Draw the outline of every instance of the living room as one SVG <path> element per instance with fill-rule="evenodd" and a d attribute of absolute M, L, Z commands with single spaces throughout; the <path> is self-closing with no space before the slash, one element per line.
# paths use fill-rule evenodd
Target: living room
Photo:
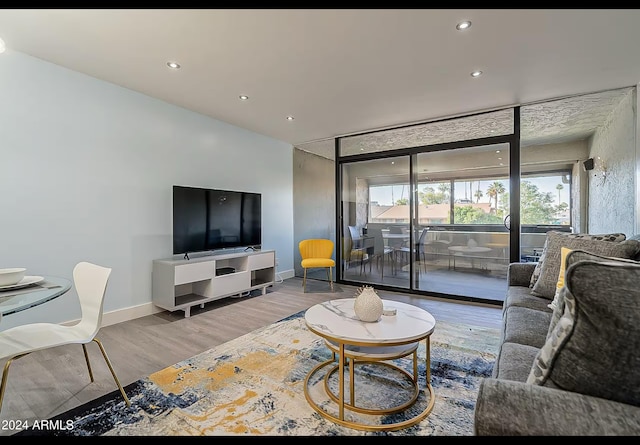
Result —
<path fill-rule="evenodd" d="M 513 77 L 509 89 L 505 80 L 492 78 L 490 73 L 506 67 L 473 58 L 442 68 L 408 57 L 392 61 L 397 66 L 413 66 L 411 80 L 432 76 L 435 87 L 416 99 L 404 92 L 403 101 L 396 99 L 403 76 L 382 69 L 388 62 L 355 30 L 348 51 L 322 62 L 343 42 L 326 29 L 332 24 L 346 30 L 349 23 L 364 22 L 363 35 L 370 36 L 384 24 L 395 23 L 398 32 L 426 22 L 450 39 L 456 53 L 479 36 L 455 30 L 457 19 L 470 19 L 474 25 L 467 31 L 489 40 L 522 38 L 521 51 L 544 37 L 530 28 L 531 36 L 511 25 L 492 36 L 490 24 L 518 17 L 516 9 L 499 12 L 447 10 L 443 17 L 430 10 L 348 11 L 209 11 L 199 16 L 186 10 L 113 11 L 31 10 L 0 11 L 0 36 L 7 45 L 0 57 L 1 112 L 3 146 L 0 182 L 6 193 L 0 267 L 26 267 L 29 274 L 68 277 L 79 260 L 113 267 L 104 306 L 103 322 L 106 348 L 124 385 L 155 371 L 336 296 L 329 292 L 325 281 L 311 280 L 311 292 L 302 293 L 297 243 L 305 237 L 328 237 L 340 245 L 336 220 L 336 161 L 296 148 L 315 144 L 335 150 L 335 138 L 520 105 L 527 107 L 561 98 L 629 88 L 625 106 L 637 111 L 640 68 L 627 51 L 610 50 L 619 44 L 633 50 L 636 10 L 579 11 L 579 19 L 591 25 L 592 37 L 568 49 L 539 45 L 553 55 L 544 61 L 546 77 L 534 80 L 525 72 Z M 152 261 L 172 257 L 172 187 L 176 185 L 253 192 L 262 194 L 262 250 L 275 250 L 277 283 L 269 290 L 284 293 L 280 303 L 253 298 L 225 299 L 195 310 L 190 319 L 155 306 L 152 297 Z M 115 389 L 107 368 L 97 370 L 100 357 L 96 355 L 96 383 L 85 380 L 83 356 L 75 348 L 58 355 L 24 358 L 13 365 L 2 410 L 2 419 L 47 419 Z M 579 169 L 587 158 L 609 155 L 607 187 L 593 187 L 586 198 L 592 217 L 578 225 L 596 234 L 623 231 L 629 236 L 638 233 L 637 138 L 634 131 L 619 157 L 597 152 L 573 160 Z M 38 322 L 67 323 L 82 317 L 74 289 L 50 302 L 2 317 L 0 330 Z M 139 330 L 126 331 L 126 323 L 136 319 L 192 341 L 178 360 L 167 350 L 144 356 L 144 347 L 135 347 Z M 403 301 L 427 300 L 428 310 L 438 311 L 437 304 L 456 304 L 448 311 L 499 327 L 500 306 L 462 304 L 420 294 L 406 294 Z M 193 41 L 164 48 L 161 42 L 145 47 L 166 24 L 172 37 L 188 34 L 188 29 L 215 29 L 203 51 L 190 53 Z M 77 375 L 64 378 L 81 392 L 65 389 L 55 393 L 56 372 L 45 372 L 52 379 L 20 380 L 71 362 Z M 290 43 L 294 47 L 263 52 L 253 45 L 268 34 L 270 42 L 288 41 L 291 35 L 317 39 Z M 195 72 L 205 59 L 226 67 L 229 82 L 217 80 L 212 71 Z M 137 21 L 142 42 L 134 45 L 124 30 L 128 21 Z M 284 90 L 314 73 L 321 73 L 292 93 L 296 99 L 283 101 Z M 198 109 L 188 106 L 199 95 L 224 108 Z M 113 62 L 97 50 L 112 45 L 127 55 Z M 341 277 L 339 298 L 350 297 L 360 283 L 348 283 Z M 564 56 L 589 53 L 576 68 L 559 62 Z M 550 10 L 537 12 L 543 20 L 575 19 L 566 11 L 556 16 Z M 144 363 L 150 369 L 123 371 L 120 364 L 128 359 Z M 317 55 L 293 62 L 282 52 L 302 54 L 310 45 Z M 350 74 L 349 50 L 355 62 L 358 49 L 363 52 L 362 67 Z M 215 323 L 225 325 L 231 319 L 239 326 L 225 326 L 223 333 L 203 333 Z M 309 91 L 327 83 L 323 101 Z M 624 126 L 636 128 L 638 117 L 625 115 Z M 473 79 L 468 73 L 479 66 L 487 66 L 481 76 Z M 445 78 L 463 70 L 457 83 L 448 86 Z M 417 43 L 409 34 L 397 39 L 407 45 Z M 344 107 L 351 120 L 331 115 Z M 150 65 L 128 81 L 143 60 Z M 79 44 L 93 39 L 95 54 Z M 389 86 L 381 96 L 369 96 L 381 85 Z M 451 60 L 432 47 L 433 57 Z M 318 107 L 326 110 L 322 118 L 311 113 Z M 261 66 L 279 70 L 258 75 Z M 261 87 L 253 77 L 272 79 Z M 181 65 L 178 70 L 165 64 L 175 59 Z M 381 46 L 390 35 L 384 34 L 374 42 Z M 569 75 L 584 70 L 579 82 Z M 231 42 L 239 46 L 219 54 Z M 247 53 L 256 59 L 244 66 Z M 553 27 L 558 36 L 570 33 Z M 228 37 L 250 36 L 247 41 Z"/>

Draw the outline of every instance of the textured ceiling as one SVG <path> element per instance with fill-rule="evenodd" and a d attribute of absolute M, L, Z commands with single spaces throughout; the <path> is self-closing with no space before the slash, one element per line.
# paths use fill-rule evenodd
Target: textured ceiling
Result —
<path fill-rule="evenodd" d="M 0 63 L 18 51 L 294 145 L 372 130 L 463 115 L 568 96 L 634 86 L 640 81 L 640 58 L 638 54 L 640 9 L 215 9 L 28 9 L 0 9 L 0 37 L 6 41 L 7 51 L 0 56 Z M 472 26 L 462 33 L 454 25 L 464 19 L 472 20 Z M 165 65 L 169 59 L 179 62 L 183 68 L 174 72 Z M 485 73 L 474 79 L 469 73 L 478 69 Z M 251 98 L 240 102 L 241 93 Z M 286 115 L 293 115 L 296 120 L 286 121 Z"/>
<path fill-rule="evenodd" d="M 594 133 L 597 128 L 605 124 L 609 116 L 622 99 L 633 92 L 632 88 L 618 89 L 529 105 L 521 106 L 521 147 L 537 145 L 554 144 L 586 139 Z M 391 130 L 382 131 L 359 136 L 345 137 L 341 142 L 342 153 L 348 155 L 374 152 L 476 138 L 513 133 L 512 112 L 500 111 L 476 116 L 447 120 Z M 299 149 L 331 159 L 335 157 L 334 140 L 325 140 L 295 146 Z"/>

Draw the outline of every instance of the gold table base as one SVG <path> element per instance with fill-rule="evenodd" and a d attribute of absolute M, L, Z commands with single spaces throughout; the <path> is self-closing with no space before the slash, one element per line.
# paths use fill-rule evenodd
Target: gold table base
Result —
<path fill-rule="evenodd" d="M 420 422 L 430 414 L 435 404 L 435 400 L 433 388 L 430 383 L 430 338 L 426 337 L 426 386 L 425 390 L 428 394 L 428 403 L 424 410 L 412 417 L 401 422 L 385 424 L 366 424 L 345 419 L 344 413 L 345 409 L 361 414 L 372 415 L 381 415 L 392 414 L 404 411 L 415 404 L 420 394 L 417 370 L 417 342 L 414 347 L 409 346 L 400 353 L 395 355 L 379 356 L 373 359 L 360 350 L 357 354 L 348 350 L 343 343 L 333 344 L 325 343 L 332 352 L 332 358 L 314 367 L 308 374 L 304 383 L 304 389 L 305 397 L 312 408 L 325 418 L 337 424 L 354 429 L 366 431 L 394 431 L 412 426 Z M 414 390 L 412 397 L 407 401 L 397 406 L 381 409 L 375 409 L 358 407 L 355 402 L 355 368 L 357 364 L 373 364 L 381 366 L 385 366 L 400 372 L 413 384 Z M 309 381 L 317 372 L 333 364 L 324 377 L 324 391 L 331 400 L 338 405 L 338 416 L 334 415 L 322 408 L 314 401 L 309 393 Z M 405 370 L 387 361 L 400 358 L 413 354 L 413 376 Z M 329 379 L 337 370 L 339 374 L 339 395 L 334 394 L 329 387 Z M 344 401 L 345 391 L 344 366 L 349 366 L 349 389 L 350 395 L 349 402 Z"/>

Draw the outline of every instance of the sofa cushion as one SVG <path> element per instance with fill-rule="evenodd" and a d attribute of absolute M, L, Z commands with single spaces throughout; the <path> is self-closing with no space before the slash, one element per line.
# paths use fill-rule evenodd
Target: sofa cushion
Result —
<path fill-rule="evenodd" d="M 547 256 L 549 237 L 549 233 L 553 232 L 557 236 L 563 236 L 574 239 L 593 240 L 616 242 L 620 242 L 626 240 L 626 235 L 622 233 L 601 234 L 571 233 L 555 231 L 547 232 L 547 236 L 544 243 L 542 252 L 531 277 L 529 287 L 533 288 L 539 279 L 542 272 L 542 268 Z"/>
<path fill-rule="evenodd" d="M 552 310 L 548 307 L 549 301 L 548 299 L 532 295 L 530 288 L 523 286 L 509 286 L 507 290 L 506 297 L 502 307 L 505 312 L 507 308 L 514 306 L 530 308 L 533 309 L 548 312 Z"/>
<path fill-rule="evenodd" d="M 538 263 L 528 262 L 517 262 L 508 264 L 507 275 L 507 286 L 522 286 L 529 287 L 529 285 L 533 271 L 534 271 Z"/>
<path fill-rule="evenodd" d="M 634 240 L 629 240 L 618 242 L 611 242 L 607 241 L 582 238 L 572 238 L 555 231 L 550 231 L 547 235 L 547 249 L 544 262 L 541 269 L 540 277 L 531 290 L 531 294 L 552 300 L 554 296 L 560 267 L 560 263 L 561 247 L 566 247 L 572 250 L 578 249 L 599 255 L 631 259 L 635 257 L 640 251 L 640 241 Z"/>
<path fill-rule="evenodd" d="M 563 391 L 545 387 L 500 379 L 484 378 L 480 384 L 474 414 L 474 432 L 476 436 L 509 436 L 514 438 L 528 436 L 535 440 L 544 440 L 551 436 L 577 436 L 600 437 L 604 440 L 611 436 L 619 436 L 623 441 L 625 437 L 637 437 L 640 432 L 640 408 L 630 405 L 567 391 Z"/>
<path fill-rule="evenodd" d="M 542 311 L 536 310 L 529 308 L 512 306 L 507 309 L 504 315 L 503 326 L 503 341 L 532 346 L 538 348 L 542 347 L 545 343 L 552 314 L 550 310 Z"/>
<path fill-rule="evenodd" d="M 533 362 L 539 350 L 539 349 L 532 346 L 507 342 L 503 342 L 501 346 L 499 355 L 495 363 L 492 373 L 492 378 L 497 378 L 522 382 L 526 381 L 530 373 Z"/>
<path fill-rule="evenodd" d="M 640 406 L 640 351 L 640 264 L 583 260 L 568 266 L 565 279 L 564 312 L 547 341 L 537 354 L 526 383 L 544 386 L 554 386 L 562 389 L 629 404 Z"/>

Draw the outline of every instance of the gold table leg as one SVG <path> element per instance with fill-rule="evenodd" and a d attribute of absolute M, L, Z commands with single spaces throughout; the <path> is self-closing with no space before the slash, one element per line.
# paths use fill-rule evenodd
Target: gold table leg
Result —
<path fill-rule="evenodd" d="M 332 352 L 332 358 L 316 366 L 308 373 L 304 383 L 304 389 L 305 397 L 312 408 L 321 415 L 337 424 L 350 428 L 366 431 L 394 431 L 409 427 L 418 423 L 424 419 L 432 412 L 435 402 L 435 398 L 433 388 L 430 382 L 431 378 L 430 363 L 430 336 L 426 336 L 425 341 L 426 384 L 425 397 L 429 397 L 426 408 L 415 416 L 404 421 L 391 424 L 374 425 L 345 420 L 344 415 L 345 405 L 349 410 L 365 414 L 379 415 L 387 413 L 379 410 L 370 410 L 356 407 L 354 397 L 354 368 L 357 361 L 352 357 L 349 363 L 350 371 L 350 391 L 351 399 L 349 404 L 345 404 L 344 372 L 345 360 L 345 343 L 339 343 L 338 366 L 335 365 L 336 354 Z M 338 416 L 332 415 L 316 403 L 309 394 L 308 384 L 313 374 L 332 364 L 334 369 L 329 370 L 325 376 L 325 390 L 331 399 L 338 403 Z M 413 353 L 413 377 L 401 368 L 383 361 L 370 361 L 374 363 L 389 366 L 405 374 L 409 379 L 413 381 L 416 392 L 414 400 L 398 409 L 388 412 L 398 412 L 409 408 L 416 401 L 420 391 L 418 379 L 417 358 L 417 348 Z M 328 391 L 327 379 L 330 374 L 336 371 L 336 367 L 339 373 L 339 393 L 337 398 Z M 360 363 L 366 363 L 369 361 L 361 360 Z"/>
<path fill-rule="evenodd" d="M 344 353 L 344 343 L 340 343 L 339 362 L 339 419 L 344 421 L 344 362 L 345 358 Z"/>

